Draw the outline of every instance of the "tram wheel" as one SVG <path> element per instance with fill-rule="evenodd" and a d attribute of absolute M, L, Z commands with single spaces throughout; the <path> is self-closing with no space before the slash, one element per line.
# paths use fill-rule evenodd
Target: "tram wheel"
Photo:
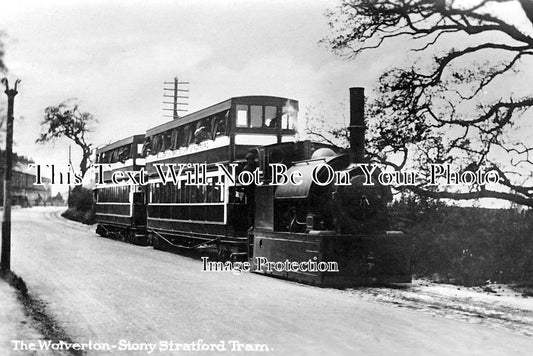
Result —
<path fill-rule="evenodd" d="M 153 247 L 154 249 L 163 251 L 166 250 L 166 247 L 164 242 L 161 238 L 157 236 L 153 236 L 152 240 L 153 242 Z"/>
<path fill-rule="evenodd" d="M 230 252 L 225 248 L 221 246 L 218 246 L 217 249 L 217 257 L 218 261 L 224 262 L 229 260 L 230 256 Z"/>
<path fill-rule="evenodd" d="M 128 230 L 127 233 L 127 242 L 131 243 L 132 244 L 137 244 L 137 237 L 135 233 L 136 232 L 132 230 Z"/>
<path fill-rule="evenodd" d="M 96 232 L 99 236 L 104 237 L 108 236 L 107 235 L 106 231 L 104 227 L 102 225 L 98 224 L 96 228 Z"/>

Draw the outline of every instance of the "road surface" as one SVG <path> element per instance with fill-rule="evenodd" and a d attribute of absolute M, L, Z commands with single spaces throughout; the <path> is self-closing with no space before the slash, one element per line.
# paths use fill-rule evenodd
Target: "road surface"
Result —
<path fill-rule="evenodd" d="M 33 208 L 13 210 L 13 227 L 12 269 L 25 280 L 31 293 L 46 303 L 48 311 L 68 332 L 72 340 L 81 343 L 106 343 L 113 346 L 107 353 L 122 354 L 129 341 L 131 348 L 153 344 L 163 348 L 154 349 L 154 354 L 169 347 L 171 341 L 182 346 L 183 354 L 196 354 L 183 349 L 200 340 L 205 344 L 224 345 L 225 354 L 323 355 L 532 355 L 533 338 L 512 332 L 381 303 L 345 291 L 322 289 L 248 273 L 242 274 L 203 272 L 201 261 L 173 254 L 102 238 L 96 235 L 93 228 L 61 219 L 58 208 Z M 245 351 L 244 343 L 254 350 L 270 350 L 266 352 Z M 142 351 L 129 353 L 147 354 Z"/>

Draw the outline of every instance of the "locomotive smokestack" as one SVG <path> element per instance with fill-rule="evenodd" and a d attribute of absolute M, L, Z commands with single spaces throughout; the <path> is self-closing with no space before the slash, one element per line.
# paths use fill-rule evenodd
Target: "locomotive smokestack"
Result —
<path fill-rule="evenodd" d="M 365 129 L 366 129 L 364 117 L 364 88 L 360 87 L 354 87 L 349 89 L 350 91 L 350 124 L 348 128 L 349 132 L 350 151 L 352 156 L 353 162 L 363 162 L 365 153 Z"/>

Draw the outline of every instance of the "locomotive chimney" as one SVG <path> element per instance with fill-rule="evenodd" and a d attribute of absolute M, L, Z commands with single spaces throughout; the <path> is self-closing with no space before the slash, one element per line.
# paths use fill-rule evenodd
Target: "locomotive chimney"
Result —
<path fill-rule="evenodd" d="M 360 87 L 352 87 L 350 90 L 350 123 L 348 128 L 349 134 L 350 150 L 353 162 L 363 162 L 365 154 L 365 129 L 366 129 L 364 117 L 364 88 Z"/>

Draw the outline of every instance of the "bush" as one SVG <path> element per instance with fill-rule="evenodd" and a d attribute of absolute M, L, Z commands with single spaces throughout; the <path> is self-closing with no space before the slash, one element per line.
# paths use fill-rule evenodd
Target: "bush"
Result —
<path fill-rule="evenodd" d="M 514 209 L 499 209 L 465 208 L 445 205 L 441 203 L 417 198 L 404 198 L 392 206 L 392 219 L 396 229 L 402 230 L 412 236 L 413 248 L 413 270 L 416 275 L 422 277 L 432 277 L 447 282 L 468 285 L 482 285 L 488 280 L 504 283 L 533 283 L 533 215 L 532 211 L 520 212 Z"/>
<path fill-rule="evenodd" d="M 71 192 L 68 199 L 68 210 L 61 215 L 68 219 L 84 223 L 85 224 L 95 224 L 95 204 L 92 191 L 79 186 L 76 186 Z"/>

